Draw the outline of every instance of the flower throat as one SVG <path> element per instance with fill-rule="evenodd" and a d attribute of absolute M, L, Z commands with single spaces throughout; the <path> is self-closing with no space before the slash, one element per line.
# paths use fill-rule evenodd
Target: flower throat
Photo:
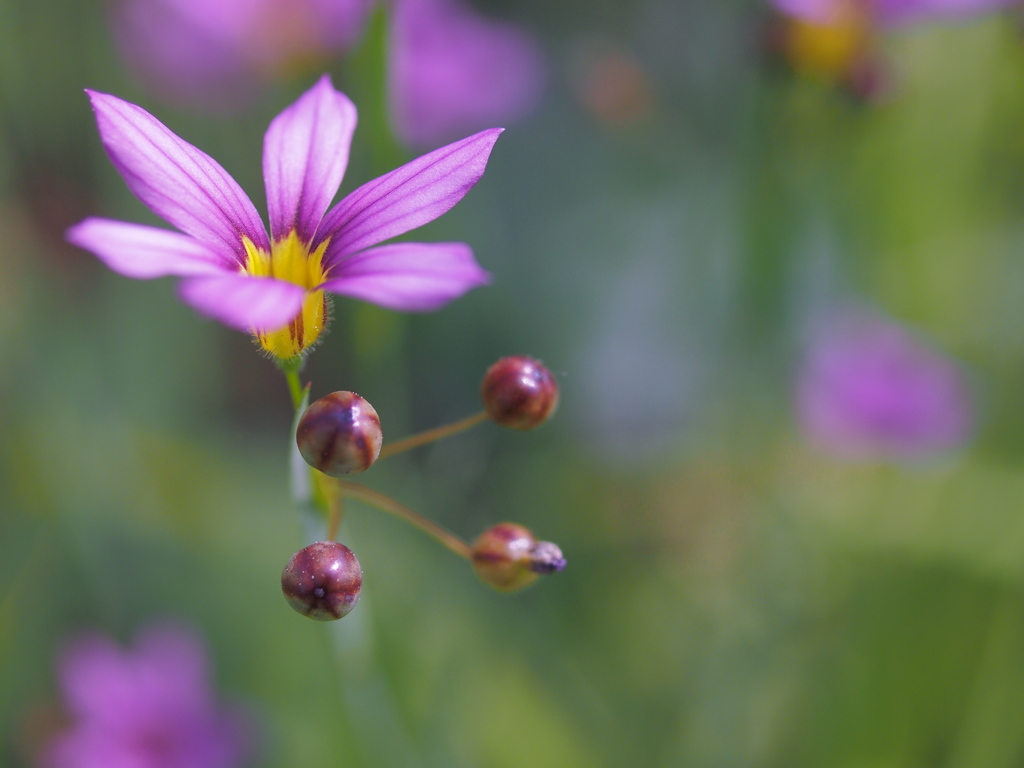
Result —
<path fill-rule="evenodd" d="M 289 324 L 281 329 L 270 332 L 254 330 L 254 335 L 259 344 L 273 356 L 284 359 L 296 356 L 315 342 L 326 326 L 327 318 L 326 303 L 324 291 L 315 289 L 323 283 L 325 275 L 322 265 L 322 258 L 329 241 L 324 242 L 314 251 L 310 252 L 308 245 L 301 241 L 293 229 L 289 234 L 273 243 L 270 255 L 258 248 L 247 238 L 242 238 L 248 258 L 243 272 L 254 277 L 268 277 L 286 281 L 299 286 L 307 291 L 301 310 Z"/>

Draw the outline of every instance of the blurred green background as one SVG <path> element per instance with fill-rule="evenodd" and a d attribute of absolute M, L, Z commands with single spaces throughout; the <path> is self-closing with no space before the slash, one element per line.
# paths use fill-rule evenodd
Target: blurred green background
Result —
<path fill-rule="evenodd" d="M 756 0 L 496 0 L 480 8 L 529 25 L 543 40 L 550 68 L 544 104 L 502 136 L 483 180 L 462 204 L 416 237 L 468 241 L 495 281 L 434 315 L 402 316 L 339 298 L 331 331 L 306 368 L 316 396 L 351 388 L 374 403 L 391 438 L 474 412 L 482 370 L 503 354 L 539 356 L 561 377 L 562 407 L 550 425 L 523 435 L 489 426 L 375 467 L 364 480 L 470 539 L 489 525 L 511 519 L 562 545 L 570 567 L 519 595 L 496 594 L 432 540 L 375 510 L 351 503 L 342 533 L 366 570 L 362 602 L 348 618 L 327 627 L 296 616 L 279 594 L 280 569 L 306 536 L 288 498 L 287 441 L 291 412 L 283 378 L 246 337 L 200 318 L 176 299 L 172 280 L 128 281 L 62 241 L 65 228 L 87 215 L 156 222 L 128 192 L 101 149 L 84 86 L 136 101 L 225 165 L 263 210 L 260 146 L 267 122 L 314 81 L 311 74 L 275 84 L 243 112 L 217 116 L 168 106 L 147 95 L 116 57 L 100 0 L 0 1 L 0 765 L 29 765 L 32 711 L 55 697 L 54 654 L 79 631 L 98 628 L 126 642 L 151 619 L 172 616 L 195 626 L 208 642 L 220 694 L 247 703 L 264 728 L 263 766 L 703 767 L 996 768 L 1024 765 L 1024 35 L 1013 14 L 903 31 L 883 41 L 894 91 L 872 106 L 766 61 L 760 36 L 768 11 Z M 974 440 L 957 454 L 918 466 L 835 461 L 806 446 L 793 423 L 792 382 L 808 323 L 817 311 L 854 296 L 926 334 L 968 368 L 980 417 Z M 373 42 L 328 66 L 337 84 L 355 97 L 362 115 L 343 192 L 411 157 L 384 140 Z M 608 119 L 586 96 L 593 63 L 610 55 L 633 67 L 625 119 Z"/>

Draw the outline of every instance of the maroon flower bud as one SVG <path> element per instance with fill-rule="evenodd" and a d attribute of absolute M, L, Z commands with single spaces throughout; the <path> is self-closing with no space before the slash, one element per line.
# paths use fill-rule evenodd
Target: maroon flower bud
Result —
<path fill-rule="evenodd" d="M 362 582 L 362 572 L 359 562 L 348 547 L 333 541 L 322 541 L 310 545 L 294 554 L 282 572 L 281 583 L 283 592 L 288 602 L 294 610 L 315 620 L 326 621 L 339 619 L 349 613 L 358 601 Z"/>
<path fill-rule="evenodd" d="M 487 530 L 479 536 L 472 546 L 471 555 L 474 568 L 481 579 L 495 588 L 505 591 L 515 591 L 523 588 L 534 582 L 540 574 L 559 572 L 564 569 L 566 562 L 559 547 L 551 542 L 538 542 L 530 530 L 520 525 L 512 523 L 501 523 Z"/>
<path fill-rule="evenodd" d="M 297 426 L 296 439 L 300 453 L 306 462 L 323 473 L 335 477 L 364 471 L 376 461 L 382 447 L 382 435 L 378 414 L 366 400 L 353 392 L 338 391 L 321 398 L 309 406 L 303 414 Z"/>
<path fill-rule="evenodd" d="M 511 356 L 500 359 L 487 370 L 481 386 L 481 395 L 484 407 L 489 417 L 500 425 L 521 430 L 533 429 L 548 419 L 556 410 L 559 398 L 558 386 L 551 372 L 541 362 L 525 356 Z"/>

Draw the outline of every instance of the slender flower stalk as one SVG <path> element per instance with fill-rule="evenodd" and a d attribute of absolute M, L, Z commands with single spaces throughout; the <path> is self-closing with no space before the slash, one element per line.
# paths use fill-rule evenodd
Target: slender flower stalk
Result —
<path fill-rule="evenodd" d="M 489 415 L 484 410 L 460 420 L 424 431 L 416 434 L 384 445 L 379 453 L 378 460 L 410 450 L 465 431 L 487 420 Z"/>
<path fill-rule="evenodd" d="M 328 540 L 336 540 L 343 517 L 344 511 L 344 498 L 337 488 L 328 499 L 328 519 L 326 536 Z"/>
<path fill-rule="evenodd" d="M 88 218 L 68 231 L 68 241 L 94 253 L 110 267 L 126 276 L 145 279 L 169 275 L 180 276 L 179 295 L 197 311 L 232 327 L 252 333 L 269 355 L 286 360 L 306 352 L 319 338 L 328 323 L 327 293 L 357 298 L 400 311 L 432 311 L 489 280 L 466 243 L 383 243 L 437 218 L 457 203 L 480 178 L 501 128 L 488 129 L 423 156 L 359 188 L 331 207 L 347 165 L 350 143 L 356 124 L 356 109 L 326 76 L 271 122 L 264 140 L 263 166 L 269 210 L 269 236 L 251 200 L 216 161 L 175 135 L 145 110 L 111 95 L 89 91 L 104 148 L 134 194 L 148 207 L 182 232 L 98 218 Z"/>
<path fill-rule="evenodd" d="M 470 546 L 457 536 L 433 521 L 423 516 L 406 506 L 377 491 L 349 481 L 336 480 L 341 495 L 356 499 L 396 516 L 418 528 L 432 537 L 455 554 L 465 559 L 470 559 Z"/>

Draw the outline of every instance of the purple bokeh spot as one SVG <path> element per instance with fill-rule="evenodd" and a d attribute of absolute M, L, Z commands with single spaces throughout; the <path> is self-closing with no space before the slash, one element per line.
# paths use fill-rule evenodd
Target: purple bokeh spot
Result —
<path fill-rule="evenodd" d="M 205 649 L 197 635 L 178 625 L 160 624 L 142 630 L 134 647 L 126 650 L 100 634 L 80 638 L 68 646 L 58 664 L 58 677 L 72 725 L 53 739 L 43 754 L 41 768 L 235 768 L 252 753 L 253 728 L 239 708 L 218 704 L 210 687 Z"/>
<path fill-rule="evenodd" d="M 535 106 L 542 90 L 545 69 L 539 45 L 529 32 L 515 24 L 488 19 L 478 15 L 458 0 L 394 0 L 389 45 L 389 95 L 395 132 L 405 143 L 422 147 L 435 146 L 470 132 L 522 118 Z"/>
<path fill-rule="evenodd" d="M 854 457 L 919 458 L 955 448 L 968 438 L 974 421 L 968 389 L 959 368 L 901 327 L 874 317 L 859 314 L 845 316 L 828 323 L 809 348 L 797 385 L 797 411 L 801 427 L 811 441 L 837 454 Z"/>

